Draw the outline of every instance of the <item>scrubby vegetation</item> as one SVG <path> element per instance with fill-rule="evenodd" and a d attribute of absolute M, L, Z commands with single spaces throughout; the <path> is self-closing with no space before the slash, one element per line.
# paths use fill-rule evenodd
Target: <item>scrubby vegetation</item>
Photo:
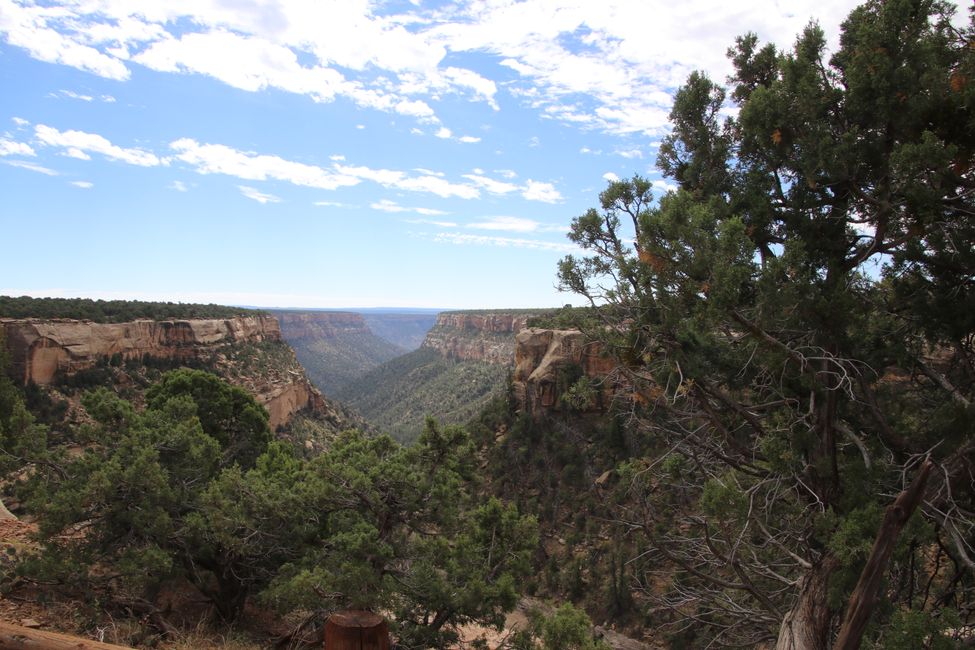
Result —
<path fill-rule="evenodd" d="M 216 319 L 258 315 L 263 311 L 212 304 L 203 304 L 114 300 L 108 301 L 77 298 L 43 298 L 0 296 L 0 318 L 50 318 L 83 319 L 101 323 L 114 323 L 131 321 L 139 319 L 160 320 L 189 319 Z"/>
<path fill-rule="evenodd" d="M 352 430 L 335 439 L 325 452 L 306 460 L 290 446 L 273 440 L 264 410 L 248 395 L 208 372 L 182 369 L 166 373 L 147 392 L 143 410 L 100 387 L 81 398 L 90 422 L 67 432 L 48 448 L 43 429 L 33 423 L 16 388 L 8 382 L 0 385 L 0 437 L 7 469 L 30 467 L 9 487 L 39 523 L 37 551 L 21 550 L 16 565 L 6 564 L 6 585 L 24 579 L 117 616 L 136 610 L 161 632 L 172 631 L 159 600 L 164 593 L 190 584 L 228 622 L 238 619 L 248 602 L 280 613 L 322 614 L 346 606 L 378 608 L 395 614 L 395 634 L 407 647 L 440 647 L 454 639 L 456 626 L 471 621 L 498 626 L 515 604 L 537 540 L 534 521 L 496 499 L 476 496 L 473 452 L 465 430 L 428 423 L 415 445 L 403 448 L 388 437 L 369 437 Z"/>
<path fill-rule="evenodd" d="M 421 348 L 377 367 L 336 394 L 337 398 L 355 408 L 378 430 L 386 431 L 398 439 L 407 442 L 414 440 L 423 428 L 426 417 L 432 417 L 446 423 L 462 423 L 474 417 L 505 384 L 508 368 L 501 365 L 475 361 L 458 361 L 445 358 L 435 349 Z"/>

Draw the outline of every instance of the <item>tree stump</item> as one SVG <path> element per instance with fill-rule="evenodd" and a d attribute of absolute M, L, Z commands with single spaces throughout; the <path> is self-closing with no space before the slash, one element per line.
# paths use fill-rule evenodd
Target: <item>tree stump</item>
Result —
<path fill-rule="evenodd" d="M 388 624 L 382 616 L 371 612 L 356 610 L 345 610 L 331 615 L 325 625 L 325 639 L 324 646 L 325 650 L 390 650 L 390 642 Z"/>

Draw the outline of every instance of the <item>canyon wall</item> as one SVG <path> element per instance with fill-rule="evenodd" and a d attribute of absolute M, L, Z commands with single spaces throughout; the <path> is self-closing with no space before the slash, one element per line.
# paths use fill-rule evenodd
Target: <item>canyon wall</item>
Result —
<path fill-rule="evenodd" d="M 574 382 L 583 377 L 589 378 L 593 393 L 589 404 L 580 410 L 594 412 L 602 412 L 607 408 L 617 391 L 614 379 L 615 362 L 603 354 L 599 343 L 586 341 L 582 332 L 575 330 L 562 330 L 534 328 L 520 330 L 515 337 L 515 366 L 512 380 L 514 397 L 517 409 L 537 417 L 559 407 L 562 396 Z"/>
<path fill-rule="evenodd" d="M 435 349 L 446 358 L 463 361 L 482 361 L 495 364 L 508 365 L 513 364 L 515 352 L 515 335 L 526 326 L 528 319 L 538 312 L 527 312 L 497 311 L 499 312 L 444 312 L 438 315 L 437 322 L 427 335 L 421 347 Z"/>
<path fill-rule="evenodd" d="M 308 408 L 321 413 L 327 412 L 326 403 L 320 393 L 310 384 L 296 361 L 286 370 L 278 372 L 256 368 L 245 371 L 235 368 L 228 353 L 241 344 L 273 343 L 284 346 L 278 322 L 273 316 L 257 315 L 222 319 L 201 319 L 164 321 L 138 320 L 122 323 L 98 323 L 82 320 L 0 319 L 0 323 L 11 359 L 15 376 L 25 383 L 50 384 L 60 376 L 69 376 L 107 362 L 142 361 L 147 358 L 173 361 L 177 363 L 196 361 L 207 363 L 233 383 L 244 386 L 269 410 L 271 428 L 286 424 L 297 411 Z M 283 353 L 293 361 L 294 354 L 289 349 Z"/>
<path fill-rule="evenodd" d="M 275 311 L 274 314 L 280 324 L 282 335 L 288 340 L 334 338 L 350 334 L 361 335 L 371 333 L 362 315 L 350 312 L 326 311 Z"/>

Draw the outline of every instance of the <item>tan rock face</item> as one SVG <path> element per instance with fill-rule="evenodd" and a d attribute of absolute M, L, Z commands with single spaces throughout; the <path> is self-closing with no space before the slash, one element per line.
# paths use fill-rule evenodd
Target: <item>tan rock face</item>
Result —
<path fill-rule="evenodd" d="M 207 357 L 236 343 L 258 343 L 266 341 L 282 341 L 277 319 L 269 315 L 226 319 L 203 319 L 168 321 L 139 320 L 125 323 L 107 324 L 73 320 L 0 320 L 16 374 L 25 383 L 49 384 L 60 374 L 71 374 L 93 367 L 101 361 L 116 355 L 125 360 L 149 357 L 183 362 Z M 322 396 L 310 383 L 298 366 L 298 371 L 282 377 L 268 375 L 239 378 L 234 381 L 252 393 L 269 412 L 272 430 L 287 423 L 296 412 L 308 408 L 320 413 L 327 413 L 328 409 Z"/>
<path fill-rule="evenodd" d="M 428 333 L 422 347 L 434 348 L 447 358 L 466 361 L 478 361 L 506 365 L 511 364 L 514 358 L 514 334 L 524 328 L 530 315 L 522 313 L 498 312 L 478 313 L 448 312 L 439 314 L 435 327 Z"/>
<path fill-rule="evenodd" d="M 513 376 L 514 393 L 518 409 L 539 416 L 558 405 L 562 394 L 568 387 L 564 379 L 570 370 L 590 378 L 598 389 L 593 410 L 603 410 L 613 398 L 615 387 L 610 378 L 615 366 L 611 358 L 602 354 L 598 343 L 586 342 L 582 332 L 575 330 L 556 330 L 536 328 L 528 328 L 520 331 L 515 337 L 515 368 Z"/>
<path fill-rule="evenodd" d="M 100 323 L 72 320 L 0 320 L 11 355 L 15 371 L 25 383 L 49 384 L 59 372 L 71 374 L 94 366 L 101 360 L 118 355 L 123 359 L 141 359 L 146 355 L 157 358 L 184 360 L 195 358 L 203 351 L 218 345 L 236 342 L 256 342 L 281 339 L 280 330 L 276 319 L 267 315 L 226 319 L 209 319 L 166 321 L 139 320 L 125 323 Z"/>

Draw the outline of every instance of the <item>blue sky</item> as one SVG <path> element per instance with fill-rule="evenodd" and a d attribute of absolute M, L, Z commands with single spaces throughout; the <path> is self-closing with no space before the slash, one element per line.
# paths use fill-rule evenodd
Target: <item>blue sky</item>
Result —
<path fill-rule="evenodd" d="M 723 54 L 738 34 L 751 31 L 786 48 L 809 20 L 817 18 L 835 44 L 838 26 L 855 2 L 824 0 L 705 2 L 496 0 L 452 3 L 295 0 L 79 0 L 61 3 L 0 0 L 0 233 L 0 294 L 165 300 L 288 307 L 426 307 L 453 308 L 550 307 L 576 301 L 555 289 L 557 260 L 576 251 L 564 235 L 572 219 L 594 205 L 608 179 L 643 173 L 667 188 L 653 167 L 674 92 L 690 71 L 701 68 L 720 81 L 731 71 Z"/>

